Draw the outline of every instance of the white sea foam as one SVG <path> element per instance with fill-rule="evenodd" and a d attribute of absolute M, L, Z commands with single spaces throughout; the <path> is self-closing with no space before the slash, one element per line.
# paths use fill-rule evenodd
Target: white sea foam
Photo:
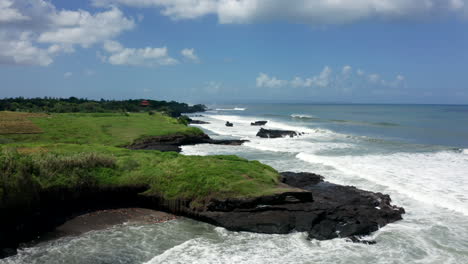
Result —
<path fill-rule="evenodd" d="M 237 107 L 233 108 L 218 108 L 214 110 L 221 111 L 244 111 L 248 108 L 244 108 Z"/>
<path fill-rule="evenodd" d="M 325 156 L 308 153 L 300 153 L 295 157 L 310 163 L 318 163 L 333 167 L 350 177 L 359 177 L 367 180 L 390 188 L 393 193 L 394 191 L 422 202 L 449 209 L 463 214 L 468 216 L 468 179 L 466 176 L 468 172 L 468 157 L 452 151 L 446 151 L 434 153 L 397 153 L 389 155 L 341 156 Z"/>
<path fill-rule="evenodd" d="M 260 127 L 250 125 L 251 122 L 258 120 L 266 120 L 261 117 L 248 117 L 233 115 L 207 115 L 207 119 L 204 120 L 211 122 L 208 124 L 198 125 L 201 127 L 209 130 L 221 135 L 227 135 L 241 137 L 245 138 L 246 137 L 254 138 Z M 344 137 L 345 135 L 334 132 L 330 130 L 318 128 L 311 128 L 280 122 L 273 120 L 267 120 L 267 124 L 262 128 L 271 129 L 289 130 L 306 133 L 306 134 L 300 137 L 312 137 L 326 139 L 333 139 L 339 137 Z M 226 128 L 225 123 L 227 121 L 234 123 L 233 127 Z"/>
<path fill-rule="evenodd" d="M 292 119 L 293 118 L 302 119 L 315 119 L 316 117 L 312 115 L 304 114 L 291 114 Z"/>
<path fill-rule="evenodd" d="M 462 149 L 462 153 L 466 155 L 468 155 L 468 149 Z"/>

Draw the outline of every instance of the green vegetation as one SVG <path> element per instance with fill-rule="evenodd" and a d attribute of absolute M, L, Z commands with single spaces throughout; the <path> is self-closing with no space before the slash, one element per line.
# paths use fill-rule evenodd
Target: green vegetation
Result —
<path fill-rule="evenodd" d="M 0 161 L 0 208 L 9 206 L 26 205 L 32 202 L 39 191 L 49 188 L 59 187 L 78 188 L 84 186 L 135 186 L 147 185 L 149 188 L 145 195 L 160 195 L 168 199 L 184 198 L 193 199 L 196 203 L 201 204 L 207 199 L 215 197 L 220 199 L 230 197 L 251 197 L 285 191 L 277 187 L 278 181 L 278 173 L 273 169 L 256 161 L 250 161 L 234 156 L 186 156 L 171 152 L 162 153 L 155 151 L 135 151 L 126 149 L 96 145 L 59 144 L 51 145 L 26 145 L 22 144 L 5 146 L 1 148 Z"/>
<path fill-rule="evenodd" d="M 148 100 L 142 105 L 142 99 L 124 100 L 94 100 L 82 99 L 74 97 L 66 98 L 27 98 L 19 97 L 17 98 L 10 98 L 0 99 L 0 111 L 34 112 L 55 113 L 74 113 L 78 112 L 87 113 L 110 112 L 132 112 L 155 111 L 163 112 L 173 117 L 177 117 L 184 113 L 202 112 L 206 110 L 205 106 L 200 104 L 191 106 L 187 104 L 173 101 L 169 102 L 165 101 Z"/>
<path fill-rule="evenodd" d="M 34 202 L 39 192 L 52 188 L 62 187 L 79 190 L 83 186 L 105 187 L 110 186 L 149 186 L 144 195 L 159 195 L 169 199 L 187 198 L 193 200 L 192 206 L 203 206 L 204 202 L 211 198 L 254 197 L 286 191 L 278 186 L 279 175 L 274 169 L 257 161 L 250 161 L 234 156 L 186 156 L 173 152 L 133 150 L 118 147 L 145 136 L 167 135 L 177 133 L 195 134 L 203 132 L 199 129 L 186 126 L 176 119 L 165 116 L 160 113 L 133 113 L 126 115 L 115 113 L 78 114 L 55 114 L 28 118 L 41 129 L 42 133 L 36 134 L 16 134 L 0 135 L 0 141 L 9 142 L 0 146 L 0 208 L 26 206 Z M 0 121 L 2 115 L 12 115 L 7 112 L 0 112 Z"/>
<path fill-rule="evenodd" d="M 127 145 L 139 138 L 146 136 L 160 136 L 178 133 L 187 134 L 199 134 L 203 133 L 200 129 L 186 126 L 176 119 L 167 116 L 160 113 L 155 113 L 152 115 L 145 113 L 133 113 L 126 115 L 119 113 L 69 113 L 67 114 L 60 114 L 44 115 L 37 117 L 30 117 L 29 120 L 39 127 L 43 133 L 35 134 L 19 134 L 0 135 L 0 143 L 2 138 L 17 142 L 40 143 L 60 143 L 83 144 L 100 144 L 112 146 L 120 146 Z M 10 112 L 0 112 L 0 128 L 1 124 L 2 116 L 6 115 L 10 116 L 16 113 Z M 22 113 L 17 113 L 17 115 L 25 115 Z"/>

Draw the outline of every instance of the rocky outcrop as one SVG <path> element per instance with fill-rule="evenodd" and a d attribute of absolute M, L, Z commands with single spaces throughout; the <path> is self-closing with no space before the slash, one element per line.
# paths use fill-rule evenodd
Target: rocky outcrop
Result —
<path fill-rule="evenodd" d="M 182 116 L 184 120 L 185 119 L 186 120 L 188 124 L 209 124 L 211 123 L 199 120 L 195 120 L 187 116 Z M 202 115 L 198 115 L 196 116 L 202 117 Z"/>
<path fill-rule="evenodd" d="M 310 238 L 322 240 L 331 239 L 339 237 L 350 237 L 355 240 L 360 236 L 367 235 L 381 227 L 401 219 L 404 209 L 390 204 L 391 200 L 388 195 L 361 190 L 354 187 L 338 185 L 323 181 L 323 177 L 315 174 L 286 172 L 282 174 L 282 181 L 294 187 L 301 188 L 298 192 L 285 193 L 264 198 L 237 200 L 230 199 L 221 201 L 214 200 L 210 202 L 205 211 L 200 212 L 198 217 L 213 224 L 225 227 L 229 230 L 285 234 L 293 231 L 308 232 Z"/>
<path fill-rule="evenodd" d="M 88 187 L 68 189 L 50 189 L 41 193 L 36 202 L 27 208 L 15 209 L 0 208 L 0 258 L 15 254 L 19 243 L 30 241 L 60 225 L 70 218 L 90 211 L 113 208 L 138 207 L 161 210 L 203 221 L 235 231 L 245 231 L 274 234 L 285 234 L 293 231 L 308 232 L 310 238 L 322 240 L 348 236 L 352 241 L 359 241 L 360 236 L 367 235 L 381 227 L 401 219 L 405 209 L 392 205 L 388 195 L 361 190 L 351 186 L 341 186 L 324 181 L 322 176 L 310 173 L 283 172 L 281 186 L 290 190 L 282 193 L 254 198 L 235 198 L 222 200 L 214 198 L 196 206 L 188 199 L 169 200 L 157 195 L 143 195 L 149 186 L 95 187 Z"/>
<path fill-rule="evenodd" d="M 262 138 L 277 138 L 289 136 L 289 137 L 293 137 L 298 135 L 298 133 L 294 131 L 286 130 L 273 130 L 261 128 L 257 134 L 255 135 Z"/>
<path fill-rule="evenodd" d="M 265 124 L 269 121 L 254 121 L 256 122 L 251 122 L 251 126 L 262 126 L 267 125 Z"/>
<path fill-rule="evenodd" d="M 391 199 L 388 195 L 361 190 L 351 186 L 344 186 L 331 183 L 324 181 L 322 176 L 310 173 L 298 173 L 286 172 L 282 174 L 282 181 L 290 186 L 301 188 L 311 192 L 314 198 L 314 204 L 306 209 L 314 218 L 313 222 L 305 226 L 311 238 L 322 239 L 328 239 L 338 237 L 352 237 L 366 235 L 377 230 L 385 225 L 402 219 L 402 216 L 405 212 L 403 208 L 391 205 Z"/>
<path fill-rule="evenodd" d="M 233 123 L 232 123 L 228 121 L 225 123 L 225 126 L 229 127 L 233 127 Z"/>
<path fill-rule="evenodd" d="M 189 124 L 210 124 L 210 122 L 203 121 L 199 120 L 195 120 L 191 119 L 189 122 Z"/>
<path fill-rule="evenodd" d="M 219 140 L 211 139 L 208 135 L 204 134 L 196 134 L 192 135 L 180 134 L 173 134 L 175 135 L 161 136 L 157 136 L 147 137 L 136 141 L 130 145 L 126 146 L 127 148 L 132 149 L 158 150 L 161 151 L 171 151 L 180 152 L 182 145 L 208 144 L 231 145 L 240 145 L 248 141 L 246 140 Z"/>

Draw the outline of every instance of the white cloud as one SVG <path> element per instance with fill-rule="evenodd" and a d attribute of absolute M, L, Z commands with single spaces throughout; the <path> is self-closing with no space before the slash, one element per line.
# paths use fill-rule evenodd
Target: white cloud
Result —
<path fill-rule="evenodd" d="M 368 77 L 369 81 L 373 83 L 375 83 L 379 82 L 380 78 L 381 77 L 377 74 L 370 74 Z"/>
<path fill-rule="evenodd" d="M 347 65 L 342 68 L 341 72 L 334 73 L 331 67 L 325 66 L 319 74 L 309 77 L 304 77 L 306 78 L 296 76 L 291 80 L 282 80 L 275 77 L 270 77 L 268 74 L 260 73 L 256 80 L 257 87 L 275 88 L 282 87 L 307 88 L 330 88 L 339 90 L 343 92 L 349 92 L 360 86 L 379 87 L 383 88 L 390 87 L 398 87 L 402 86 L 405 79 L 404 75 L 397 75 L 394 80 L 389 81 L 385 80 L 378 74 L 373 74 L 365 75 L 364 71 L 359 69 L 355 74 L 352 71 L 352 66 Z"/>
<path fill-rule="evenodd" d="M 312 24 L 341 24 L 376 18 L 381 19 L 412 19 L 416 17 L 422 17 L 433 18 L 434 16 L 447 14 L 464 15 L 468 13 L 467 0 L 347 0 L 297 0 L 293 1 L 277 0 L 92 0 L 95 6 L 106 6 L 114 4 L 118 4 L 136 7 L 147 7 L 160 8 L 162 14 L 175 19 L 191 19 L 213 14 L 217 15 L 220 23 L 250 23 L 260 21 L 279 20 Z"/>
<path fill-rule="evenodd" d="M 26 33 L 20 34 L 8 34 L 0 30 L 0 64 L 30 65 L 34 65 L 47 66 L 53 62 L 52 56 L 48 50 L 37 47 L 33 44 L 30 34 Z"/>
<path fill-rule="evenodd" d="M 64 73 L 64 78 L 69 78 L 74 74 L 71 72 L 68 72 Z"/>
<path fill-rule="evenodd" d="M 112 9 L 93 15 L 86 11 L 81 10 L 77 11 L 69 11 L 63 10 L 50 16 L 52 20 L 57 26 L 57 28 L 40 34 L 38 41 L 44 43 L 58 43 L 68 45 L 80 45 L 86 48 L 96 43 L 99 43 L 115 37 L 124 31 L 132 29 L 135 25 L 133 20 L 126 18 L 120 10 L 114 7 Z"/>
<path fill-rule="evenodd" d="M 134 19 L 127 18 L 117 7 L 112 7 L 107 10 L 93 14 L 87 11 L 81 10 L 74 11 L 70 10 L 58 10 L 51 2 L 44 0 L 0 0 L 0 64 L 37 65 L 46 66 L 53 62 L 54 57 L 62 53 L 74 52 L 76 44 L 86 48 L 113 38 L 125 31 L 134 28 Z"/>
<path fill-rule="evenodd" d="M 195 62 L 199 62 L 199 57 L 195 54 L 195 50 L 193 48 L 191 49 L 186 48 L 186 49 L 181 50 L 181 55 L 188 59 Z"/>
<path fill-rule="evenodd" d="M 264 73 L 260 73 L 256 80 L 257 87 L 261 87 L 274 88 L 287 86 L 298 87 L 310 87 L 314 86 L 319 87 L 326 87 L 330 85 L 332 74 L 332 70 L 329 66 L 325 66 L 321 73 L 315 76 L 308 78 L 294 77 L 291 81 L 278 79 L 275 77 L 271 77 Z"/>
<path fill-rule="evenodd" d="M 30 18 L 20 13 L 20 11 L 13 7 L 13 1 L 9 0 L 0 0 L 0 23 L 21 21 L 27 20 L 31 19 Z"/>
<path fill-rule="evenodd" d="M 173 65 L 178 63 L 177 60 L 169 56 L 168 51 L 166 47 L 157 48 L 149 47 L 137 49 L 135 48 L 125 48 L 119 43 L 115 41 L 107 41 L 104 45 L 104 50 L 110 54 L 107 58 L 106 56 L 104 60 L 111 64 L 116 65 L 146 66 L 156 66 Z"/>
<path fill-rule="evenodd" d="M 330 78 L 332 73 L 332 69 L 330 67 L 326 66 L 319 75 L 314 77 L 313 80 L 314 84 L 320 87 L 326 87 L 328 86 L 330 82 Z"/>
<path fill-rule="evenodd" d="M 343 67 L 342 72 L 344 75 L 349 75 L 351 73 L 352 67 L 348 65 L 347 65 Z"/>
<path fill-rule="evenodd" d="M 271 77 L 266 74 L 262 73 L 260 73 L 256 80 L 256 83 L 257 87 L 277 88 L 280 87 L 287 85 L 288 82 L 283 80 L 280 80 L 275 77 Z"/>

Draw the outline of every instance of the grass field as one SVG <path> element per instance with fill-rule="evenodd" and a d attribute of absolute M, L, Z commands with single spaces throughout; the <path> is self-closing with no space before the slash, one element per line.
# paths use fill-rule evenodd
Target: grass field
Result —
<path fill-rule="evenodd" d="M 3 111 L 0 114 L 0 134 L 34 134 L 42 132 L 41 128 L 33 123 L 29 118 L 40 117 L 44 117 L 48 116 L 46 114 L 28 113 L 23 113 Z"/>
<path fill-rule="evenodd" d="M 27 117 L 44 132 L 40 134 L 3 135 L 10 143 L 0 145 L 0 208 L 29 204 L 39 191 L 54 187 L 80 188 L 80 186 L 122 186 L 145 185 L 150 187 L 145 194 L 161 195 L 169 199 L 188 198 L 200 206 L 210 198 L 253 197 L 287 191 L 278 187 L 279 173 L 272 168 L 257 161 L 250 161 L 234 156 L 186 156 L 173 152 L 133 150 L 117 147 L 129 143 L 138 138 L 145 136 L 164 135 L 176 133 L 202 133 L 201 130 L 181 124 L 175 119 L 158 114 L 151 116 L 147 114 L 132 114 L 128 116 L 116 114 L 54 114 L 50 116 Z"/>
<path fill-rule="evenodd" d="M 9 131 L 9 133 L 2 133 L 0 130 L 0 137 L 14 142 L 45 143 L 97 144 L 116 146 L 120 146 L 129 144 L 138 138 L 146 136 L 155 136 L 172 134 L 177 133 L 192 134 L 203 133 L 198 128 L 188 127 L 179 123 L 176 119 L 157 113 L 150 115 L 146 113 L 132 113 L 127 116 L 120 113 L 95 113 L 57 114 L 47 115 L 11 112 L 0 112 L 0 128 L 4 127 L 3 131 Z"/>

